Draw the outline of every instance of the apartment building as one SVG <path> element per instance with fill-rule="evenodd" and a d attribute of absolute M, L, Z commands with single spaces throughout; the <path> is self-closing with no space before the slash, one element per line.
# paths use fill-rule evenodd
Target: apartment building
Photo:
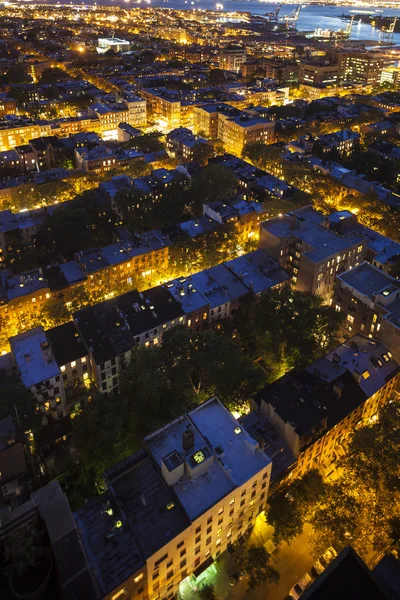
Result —
<path fill-rule="evenodd" d="M 127 100 L 111 103 L 94 103 L 88 107 L 88 115 L 97 116 L 100 123 L 100 130 L 103 139 L 118 139 L 118 128 L 119 124 L 125 122 L 135 127 L 146 126 L 147 118 L 146 104 L 145 100 L 130 95 Z"/>
<path fill-rule="evenodd" d="M 16 323 L 20 323 L 22 327 L 28 326 L 31 320 L 35 318 L 39 313 L 45 301 L 50 298 L 51 292 L 47 280 L 44 276 L 42 269 L 35 269 L 20 275 L 14 275 L 9 269 L 4 269 L 0 271 L 0 312 L 2 323 L 6 328 Z"/>
<path fill-rule="evenodd" d="M 185 313 L 187 326 L 198 332 L 210 323 L 230 316 L 233 310 L 238 308 L 242 299 L 250 294 L 260 295 L 273 288 L 279 288 L 289 282 L 290 276 L 268 254 L 261 250 L 257 250 L 184 278 L 179 278 L 164 285 L 181 305 Z"/>
<path fill-rule="evenodd" d="M 342 332 L 346 336 L 360 332 L 371 338 L 375 337 L 382 340 L 388 347 L 398 361 L 400 361 L 400 281 L 367 262 L 363 262 L 358 267 L 337 276 L 332 305 L 338 311 L 343 313 L 346 317 Z"/>
<path fill-rule="evenodd" d="M 49 342 L 56 362 L 60 370 L 65 393 L 66 405 L 66 411 L 72 417 L 81 411 L 87 400 L 89 391 L 91 387 L 91 375 L 89 355 L 88 351 L 84 343 L 74 322 L 69 322 L 62 325 L 50 329 L 46 331 L 46 337 Z"/>
<path fill-rule="evenodd" d="M 36 410 L 42 415 L 42 425 L 51 424 L 52 420 L 57 420 L 63 418 L 67 413 L 65 392 L 60 369 L 56 361 L 50 344 L 42 327 L 38 327 L 12 337 L 9 340 L 15 365 L 22 383 L 30 392 L 36 404 Z"/>
<path fill-rule="evenodd" d="M 207 145 L 212 147 L 209 141 L 199 135 L 195 135 L 192 131 L 185 127 L 179 127 L 169 132 L 166 137 L 166 143 L 167 149 L 170 155 L 183 158 L 183 160 L 188 162 L 192 161 L 197 148 L 202 145 Z"/>
<path fill-rule="evenodd" d="M 218 138 L 224 145 L 226 151 L 241 157 L 244 147 L 248 144 L 258 143 L 271 144 L 275 141 L 275 122 L 258 117 L 252 117 L 246 114 L 241 114 L 237 116 L 233 117 L 219 113 L 218 134 Z"/>
<path fill-rule="evenodd" d="M 177 324 L 185 324 L 184 313 L 179 304 L 169 293 L 167 289 L 160 286 L 143 292 L 131 291 L 109 300 L 84 309 L 74 314 L 74 321 L 85 344 L 88 349 L 92 375 L 97 388 L 101 393 L 114 394 L 118 389 L 118 376 L 130 359 L 132 347 L 143 346 L 147 347 L 159 344 L 165 331 Z"/>
<path fill-rule="evenodd" d="M 238 235 L 239 243 L 244 244 L 252 239 L 257 239 L 261 222 L 265 220 L 268 215 L 266 210 L 261 203 L 237 199 L 230 202 L 216 201 L 203 205 L 203 215 L 208 216 L 220 224 L 229 223 L 233 223 Z"/>
<path fill-rule="evenodd" d="M 265 508 L 271 472 L 271 461 L 265 452 L 220 402 L 214 397 L 150 435 L 144 441 L 146 450 L 142 450 L 105 472 L 107 491 L 75 512 L 74 516 L 82 542 L 98 587 L 98 599 L 132 598 L 160 600 L 174 598 L 178 592 L 190 592 L 199 585 L 213 566 L 214 560 L 252 527 L 258 514 Z"/>
<path fill-rule="evenodd" d="M 308 62 L 300 62 L 299 76 L 298 79 L 300 83 L 311 85 L 328 85 L 337 84 L 339 80 L 339 66 L 323 62 L 318 63 Z"/>
<path fill-rule="evenodd" d="M 28 74 L 32 77 L 33 82 L 38 83 L 44 71 L 52 66 L 50 61 L 44 61 L 34 60 L 32 61 L 28 61 L 26 64 Z"/>
<path fill-rule="evenodd" d="M 0 117 L 4 117 L 6 115 L 13 115 L 16 113 L 17 105 L 16 101 L 12 98 L 8 97 L 6 93 L 0 93 Z"/>
<path fill-rule="evenodd" d="M 244 47 L 227 47 L 221 50 L 219 56 L 219 68 L 223 70 L 232 71 L 238 73 L 240 72 L 242 64 L 246 62 L 246 51 Z"/>
<path fill-rule="evenodd" d="M 241 157 L 244 146 L 247 144 L 259 142 L 267 144 L 272 144 L 275 140 L 275 122 L 258 117 L 254 117 L 227 104 L 212 104 L 194 108 L 194 129 L 197 133 L 202 132 L 211 139 L 217 139 L 224 144 L 226 151 Z"/>
<path fill-rule="evenodd" d="M 29 140 L 35 138 L 51 134 L 51 128 L 50 123 L 44 122 L 34 121 L 28 118 L 22 117 L 18 117 L 14 115 L 7 115 L 2 119 L 0 121 L 0 151 L 6 151 L 12 149 L 16 146 L 28 144 Z"/>
<path fill-rule="evenodd" d="M 360 83 L 366 86 L 375 86 L 380 84 L 383 69 L 387 63 L 387 59 L 382 53 L 374 52 L 351 50 L 347 50 L 338 52 L 338 60 L 339 76 L 341 81 L 353 83 Z"/>
<path fill-rule="evenodd" d="M 327 303 L 331 298 L 334 290 L 335 277 L 340 273 L 360 264 L 365 258 L 367 244 L 365 239 L 360 233 L 350 232 L 340 235 L 329 229 L 324 216 L 316 211 L 311 207 L 305 207 L 282 216 L 268 220 L 261 225 L 259 246 L 268 252 L 284 268 L 293 275 L 292 279 L 295 289 L 311 292 L 322 296 Z"/>
<path fill-rule="evenodd" d="M 327 222 L 328 227 L 341 235 L 343 235 L 349 232 L 354 232 L 358 233 L 364 237 L 367 243 L 366 260 L 381 270 L 395 277 L 398 275 L 400 267 L 400 243 L 369 228 L 359 223 L 357 219 L 357 215 L 349 211 L 337 211 L 328 216 Z"/>
<path fill-rule="evenodd" d="M 76 165 L 79 168 L 87 172 L 103 173 L 118 167 L 124 167 L 137 161 L 142 163 L 144 159 L 144 154 L 133 149 L 129 149 L 124 151 L 120 151 L 104 146 L 96 146 L 92 148 L 83 147 L 75 148 L 74 152 Z"/>
<path fill-rule="evenodd" d="M 140 90 L 140 97 L 147 102 L 147 108 L 148 112 L 159 120 L 161 124 L 167 125 L 171 127 L 177 127 L 181 125 L 181 96 L 179 92 L 173 92 L 165 88 L 144 88 Z"/>
<path fill-rule="evenodd" d="M 291 476 L 301 476 L 310 469 L 319 468 L 326 477 L 332 473 L 341 457 L 346 451 L 347 442 L 356 428 L 362 424 L 367 424 L 376 420 L 379 409 L 394 396 L 399 384 L 400 368 L 389 349 L 383 342 L 357 334 L 328 354 L 300 372 L 287 375 L 267 386 L 255 396 L 254 405 L 259 408 L 260 412 L 275 428 L 283 438 L 297 459 L 297 462 Z"/>
<path fill-rule="evenodd" d="M 337 151 L 342 156 L 351 154 L 357 144 L 360 140 L 360 134 L 357 132 L 349 129 L 345 129 L 329 134 L 324 134 L 317 136 L 316 141 L 313 147 L 313 152 L 315 152 L 315 146 L 319 147 L 322 151 L 322 154 L 328 154 L 333 150 Z"/>

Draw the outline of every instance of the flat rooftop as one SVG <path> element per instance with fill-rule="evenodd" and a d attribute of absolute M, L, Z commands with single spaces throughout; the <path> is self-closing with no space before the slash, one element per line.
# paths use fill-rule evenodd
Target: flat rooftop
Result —
<path fill-rule="evenodd" d="M 361 234 L 354 232 L 350 232 L 342 236 L 336 234 L 332 231 L 323 226 L 326 217 L 310 207 L 306 207 L 292 212 L 281 217 L 275 218 L 263 223 L 262 227 L 273 235 L 278 238 L 284 238 L 289 236 L 293 236 L 300 239 L 309 246 L 309 250 L 305 250 L 305 255 L 312 261 L 317 263 L 341 251 L 345 251 L 350 247 L 358 243 L 363 243 L 363 238 Z"/>
<path fill-rule="evenodd" d="M 399 365 L 383 342 L 371 339 L 359 334 L 357 334 L 338 347 L 325 357 L 329 360 L 339 357 L 339 364 L 351 372 L 353 376 L 360 376 L 359 385 L 368 398 L 375 393 L 393 377 L 400 369 Z"/>
<path fill-rule="evenodd" d="M 259 448 L 257 443 L 222 404 L 215 396 L 187 414 L 172 422 L 148 437 L 145 441 L 150 451 L 160 468 L 172 457 L 176 457 L 176 464 L 184 464 L 183 476 L 173 485 L 173 489 L 187 514 L 192 521 L 211 507 L 270 463 L 271 459 Z M 193 431 L 193 445 L 185 452 L 182 441 L 183 434 L 188 430 Z M 205 467 L 195 473 L 203 461 Z M 199 454 L 202 458 L 198 464 L 195 457 Z"/>
<path fill-rule="evenodd" d="M 60 374 L 60 370 L 55 360 L 51 346 L 42 327 L 39 327 L 10 338 L 10 343 L 16 364 L 21 376 L 24 386 L 28 388 L 34 385 L 45 381 Z"/>
<path fill-rule="evenodd" d="M 400 282 L 367 262 L 364 262 L 356 267 L 337 276 L 337 278 L 356 290 L 361 294 L 368 297 L 372 301 L 375 295 L 376 294 L 390 286 L 400 287 Z"/>
<path fill-rule="evenodd" d="M 258 472 L 271 463 L 271 459 L 260 449 L 257 441 L 253 439 L 219 400 L 214 397 L 196 408 L 189 413 L 189 417 L 209 443 L 215 452 L 217 447 L 222 448 L 224 454 L 221 461 L 225 470 L 228 470 L 236 486 L 241 486 Z"/>
<path fill-rule="evenodd" d="M 184 313 L 187 314 L 208 306 L 208 300 L 196 286 L 190 277 L 180 277 L 164 285 L 181 306 Z"/>
<path fill-rule="evenodd" d="M 236 258 L 226 263 L 227 268 L 237 275 L 246 286 L 256 294 L 262 293 L 273 287 L 290 279 L 290 275 L 271 257 L 267 253 L 259 249 L 244 255 Z"/>

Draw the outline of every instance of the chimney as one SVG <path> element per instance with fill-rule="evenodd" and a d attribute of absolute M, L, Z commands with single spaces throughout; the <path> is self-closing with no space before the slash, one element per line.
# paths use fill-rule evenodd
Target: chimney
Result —
<path fill-rule="evenodd" d="M 183 449 L 185 454 L 187 453 L 194 448 L 194 432 L 192 428 L 188 428 L 183 432 L 182 437 L 182 447 Z"/>

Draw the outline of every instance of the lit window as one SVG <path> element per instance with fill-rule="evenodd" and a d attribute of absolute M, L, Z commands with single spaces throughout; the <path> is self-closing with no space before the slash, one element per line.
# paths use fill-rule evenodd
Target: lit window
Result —
<path fill-rule="evenodd" d="M 60 368 L 61 372 L 65 372 L 65 366 L 61 366 Z"/>
<path fill-rule="evenodd" d="M 87 360 L 86 357 L 82 357 L 81 361 L 83 364 L 86 363 Z"/>
<path fill-rule="evenodd" d="M 141 573 L 136 577 L 134 578 L 134 582 L 136 583 L 142 580 L 144 576 L 143 573 Z"/>
<path fill-rule="evenodd" d="M 76 361 L 72 361 L 71 364 L 71 368 L 77 367 L 76 366 Z"/>
<path fill-rule="evenodd" d="M 362 374 L 362 375 L 364 379 L 368 379 L 370 376 L 370 374 L 368 370 L 365 370 Z"/>

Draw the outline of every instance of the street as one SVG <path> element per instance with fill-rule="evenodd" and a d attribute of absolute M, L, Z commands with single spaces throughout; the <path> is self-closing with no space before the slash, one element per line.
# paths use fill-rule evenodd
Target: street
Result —
<path fill-rule="evenodd" d="M 309 572 L 314 561 L 311 555 L 308 541 L 312 531 L 312 527 L 306 524 L 303 534 L 297 538 L 292 544 L 283 543 L 275 550 L 272 540 L 273 528 L 265 523 L 263 515 L 260 515 L 253 530 L 242 549 L 237 549 L 234 554 L 230 556 L 226 551 L 215 564 L 214 574 L 207 576 L 207 583 L 213 583 L 218 600 L 223 600 L 227 599 L 238 600 L 245 598 L 249 600 L 284 600 L 287 596 L 290 589 L 305 572 Z M 269 584 L 259 587 L 255 590 L 247 593 L 247 582 L 246 577 L 233 586 L 228 582 L 232 574 L 241 568 L 243 557 L 247 548 L 252 545 L 259 545 L 264 544 L 266 548 L 272 555 L 271 564 L 280 572 L 280 579 L 278 584 Z M 197 594 L 186 587 L 181 600 L 198 600 Z"/>

